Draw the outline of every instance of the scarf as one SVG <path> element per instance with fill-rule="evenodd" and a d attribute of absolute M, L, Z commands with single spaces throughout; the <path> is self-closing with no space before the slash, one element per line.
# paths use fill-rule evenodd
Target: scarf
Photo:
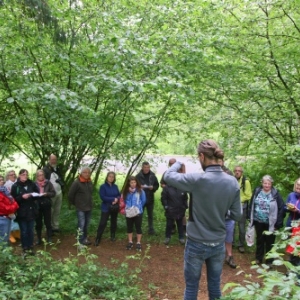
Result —
<path fill-rule="evenodd" d="M 37 184 L 39 188 L 41 194 L 44 193 L 44 187 L 46 182 L 45 178 L 43 181 L 37 181 Z"/>
<path fill-rule="evenodd" d="M 85 182 L 90 182 L 91 180 L 91 178 L 86 179 L 84 178 L 80 175 L 79 174 L 79 178 L 78 178 L 80 182 L 84 183 Z"/>

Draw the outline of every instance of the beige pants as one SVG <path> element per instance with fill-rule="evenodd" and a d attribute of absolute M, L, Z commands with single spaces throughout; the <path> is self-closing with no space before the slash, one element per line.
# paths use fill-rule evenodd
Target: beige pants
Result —
<path fill-rule="evenodd" d="M 62 193 L 59 194 L 55 196 L 56 197 L 51 198 L 52 202 L 51 213 L 51 223 L 52 229 L 56 230 L 59 229 L 59 218 L 61 209 L 62 201 Z"/>

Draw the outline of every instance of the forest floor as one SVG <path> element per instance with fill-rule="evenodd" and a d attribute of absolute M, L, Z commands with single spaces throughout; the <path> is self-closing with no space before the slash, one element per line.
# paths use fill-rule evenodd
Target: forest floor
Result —
<path fill-rule="evenodd" d="M 142 272 L 138 275 L 141 279 L 141 289 L 146 292 L 147 296 L 145 299 L 151 299 L 178 300 L 183 299 L 183 294 L 185 286 L 183 272 L 183 260 L 184 246 L 177 244 L 177 238 L 174 234 L 170 246 L 165 246 L 159 238 L 155 242 L 155 236 L 148 239 L 146 234 L 144 238 L 143 248 L 139 259 L 130 259 L 129 256 L 136 254 L 136 250 L 126 250 L 126 236 L 113 242 L 108 239 L 103 239 L 98 247 L 92 245 L 88 247 L 91 254 L 96 254 L 101 265 L 107 268 L 116 268 L 116 261 L 120 263 L 126 261 L 132 269 L 139 267 Z M 238 268 L 232 269 L 226 264 L 224 264 L 221 280 L 221 287 L 223 288 L 225 284 L 231 282 L 243 284 L 243 280 L 259 281 L 257 271 L 251 268 L 251 263 L 254 259 L 253 249 L 247 249 L 244 254 L 239 253 L 237 249 L 233 249 L 233 255 Z M 54 242 L 58 240 L 61 241 L 57 245 L 55 250 L 50 251 L 55 259 L 60 259 L 67 258 L 70 254 L 76 255 L 77 251 L 75 235 L 67 235 L 59 234 L 54 237 Z M 198 300 L 208 300 L 206 271 L 204 266 L 200 283 L 200 288 L 198 296 Z M 147 245 L 147 240 L 151 241 Z M 91 238 L 92 243 L 95 240 Z"/>

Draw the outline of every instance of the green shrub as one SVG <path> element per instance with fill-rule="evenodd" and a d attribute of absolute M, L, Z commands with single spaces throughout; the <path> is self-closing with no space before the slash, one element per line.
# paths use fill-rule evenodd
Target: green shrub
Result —
<path fill-rule="evenodd" d="M 128 262 L 116 263 L 117 267 L 110 270 L 102 266 L 96 261 L 97 256 L 89 253 L 87 247 L 83 247 L 75 257 L 71 255 L 67 258 L 60 260 L 53 259 L 50 253 L 45 250 L 37 252 L 36 256 L 29 256 L 24 259 L 22 257 L 13 255 L 13 249 L 9 247 L 3 248 L 3 246 L 0 250 L 2 254 L 0 258 L 1 271 L 0 272 L 0 299 L 28 299 L 32 300 L 39 299 L 111 299 L 139 299 L 143 298 L 143 293 L 140 289 L 137 275 L 140 271 L 139 268 L 132 270 L 128 268 Z M 143 259 L 140 255 L 135 259 Z"/>
<path fill-rule="evenodd" d="M 274 259 L 272 266 L 270 266 L 263 264 L 261 266 L 253 264 L 251 268 L 256 270 L 262 282 L 260 283 L 251 281 L 247 279 L 244 280 L 244 285 L 233 283 L 228 283 L 223 287 L 223 292 L 228 292 L 228 294 L 220 299 L 232 300 L 234 299 L 253 300 L 259 300 L 274 299 L 279 300 L 283 299 L 298 300 L 300 292 L 300 266 L 294 266 L 286 259 L 285 250 L 288 244 L 293 245 L 295 249 L 293 253 L 296 257 L 300 255 L 300 247 L 297 248 L 297 243 L 300 239 L 299 235 L 288 239 L 290 228 L 286 228 L 282 231 L 276 232 L 277 240 L 272 249 L 265 257 Z M 265 232 L 265 234 L 272 234 L 269 232 Z M 277 266 L 281 271 L 276 270 Z M 246 274 L 245 277 L 251 277 Z M 233 289 L 229 292 L 227 291 Z"/>

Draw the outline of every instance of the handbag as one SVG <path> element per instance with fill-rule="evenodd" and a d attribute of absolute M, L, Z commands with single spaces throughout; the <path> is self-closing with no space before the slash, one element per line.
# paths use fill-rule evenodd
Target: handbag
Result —
<path fill-rule="evenodd" d="M 126 207 L 125 202 L 123 196 L 122 194 L 119 200 L 119 212 L 124 215 L 125 215 L 125 205 Z"/>
<path fill-rule="evenodd" d="M 51 207 L 52 203 L 52 200 L 50 198 L 46 197 L 41 197 L 38 201 L 39 206 L 42 207 Z"/>
<path fill-rule="evenodd" d="M 119 203 L 114 203 L 116 204 L 111 204 L 109 210 L 111 212 L 119 212 Z"/>
<path fill-rule="evenodd" d="M 125 211 L 126 218 L 132 218 L 140 214 L 139 208 L 135 206 L 131 206 L 130 208 L 126 208 Z"/>
<path fill-rule="evenodd" d="M 246 231 L 245 237 L 247 245 L 250 247 L 254 245 L 255 237 L 255 228 L 253 224 L 252 227 L 249 223 L 247 230 Z"/>

